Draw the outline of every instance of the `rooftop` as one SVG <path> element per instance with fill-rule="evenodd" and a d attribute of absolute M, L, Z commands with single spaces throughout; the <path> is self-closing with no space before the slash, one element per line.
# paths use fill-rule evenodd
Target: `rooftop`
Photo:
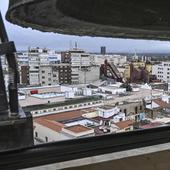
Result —
<path fill-rule="evenodd" d="M 73 119 L 80 118 L 83 114 L 88 112 L 88 110 L 91 111 L 88 109 L 81 109 L 83 110 L 78 110 L 70 111 L 59 113 L 49 115 L 40 117 L 41 120 L 41 118 L 49 120 L 58 121 L 58 122 L 65 121 Z M 38 119 L 39 119 L 39 118 L 35 118 L 35 120 Z"/>
<path fill-rule="evenodd" d="M 127 102 L 137 101 L 145 99 L 149 99 L 150 101 L 151 97 L 151 92 L 152 94 L 152 97 L 161 97 L 163 94 L 163 92 L 159 90 L 152 90 L 152 91 L 148 89 L 140 89 L 140 91 L 136 92 L 131 92 L 130 95 L 126 96 L 120 96 L 114 95 L 114 100 L 107 100 L 107 104 L 114 104 L 118 102 L 129 101 Z"/>
<path fill-rule="evenodd" d="M 98 107 L 101 109 L 108 110 L 112 109 L 116 106 L 109 105 L 106 105 Z"/>
<path fill-rule="evenodd" d="M 67 126 L 67 124 L 65 124 L 65 121 L 69 121 L 74 120 L 72 121 L 78 120 L 82 118 L 82 120 L 88 120 L 81 117 L 81 116 L 89 111 L 91 111 L 91 109 L 85 109 L 83 110 L 69 111 L 67 112 L 59 113 L 46 116 L 42 116 L 38 118 L 34 118 L 34 122 L 41 125 L 46 127 L 54 131 L 59 132 L 60 132 L 65 129 L 65 130 L 69 130 L 69 131 L 77 134 L 82 132 L 86 132 L 93 129 L 89 127 L 87 127 L 81 124 L 74 124 L 74 123 Z"/>
<path fill-rule="evenodd" d="M 85 132 L 93 129 L 80 125 L 73 125 L 75 126 L 65 127 L 63 128 L 66 129 L 75 133 L 78 133 Z"/>
<path fill-rule="evenodd" d="M 170 104 L 166 102 L 159 98 L 158 99 L 154 99 L 153 102 L 154 102 L 158 105 L 159 105 L 160 108 L 170 108 Z"/>
<path fill-rule="evenodd" d="M 23 108 L 25 112 L 29 111 L 33 111 L 38 110 L 51 108 L 56 107 L 66 106 L 69 105 L 83 103 L 92 101 L 96 101 L 102 99 L 99 96 L 85 97 L 78 96 L 77 98 L 73 99 L 69 100 L 71 99 L 65 99 L 65 97 L 59 97 L 48 99 L 41 99 L 33 97 L 27 97 L 27 99 L 23 101 L 20 101 L 20 104 Z M 49 103 L 48 101 L 50 100 L 51 102 Z M 29 102 L 29 106 L 28 104 Z"/>
<path fill-rule="evenodd" d="M 145 129 L 155 128 L 159 126 L 162 126 L 164 124 L 160 122 L 153 122 L 151 123 L 146 125 L 140 126 L 140 128 Z M 165 124 L 164 125 L 165 127 Z"/>
<path fill-rule="evenodd" d="M 42 118 L 37 118 L 39 119 L 35 119 L 34 122 L 46 127 L 57 132 L 60 132 L 61 131 L 63 127 L 66 127 L 62 124 L 51 120 L 49 120 Z"/>
<path fill-rule="evenodd" d="M 125 120 L 127 121 L 121 121 L 117 123 L 114 124 L 121 129 L 123 129 L 133 125 L 134 121 L 130 120 Z"/>

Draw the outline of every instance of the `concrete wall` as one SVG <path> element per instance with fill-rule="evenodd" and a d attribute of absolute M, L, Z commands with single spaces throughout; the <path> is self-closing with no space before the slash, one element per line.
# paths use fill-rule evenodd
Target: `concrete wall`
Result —
<path fill-rule="evenodd" d="M 61 169 L 66 170 L 169 170 L 170 168 L 170 160 L 169 162 L 170 154 L 170 143 L 165 143 L 167 144 L 164 144 L 152 146 L 141 148 L 130 150 L 113 153 L 91 157 L 86 158 L 82 159 L 68 161 L 49 165 L 31 168 L 28 170 L 57 170 Z"/>
<path fill-rule="evenodd" d="M 106 162 L 96 163 L 98 164 L 93 164 L 71 168 L 67 168 L 67 170 L 100 170 L 98 169 L 105 170 L 103 169 L 108 170 L 169 170 L 170 168 L 170 163 L 169 159 L 170 155 L 170 151 L 169 150 L 167 151 L 159 152 L 150 154 L 137 156 L 124 158 L 124 159 L 115 160 Z"/>
<path fill-rule="evenodd" d="M 82 84 L 92 83 L 93 82 L 99 80 L 100 72 L 100 67 L 96 66 L 91 66 L 93 67 L 89 67 L 88 70 L 89 71 L 85 71 L 81 70 L 79 72 L 79 83 Z"/>
<path fill-rule="evenodd" d="M 136 108 L 137 108 L 137 112 L 139 113 L 144 111 L 144 107 L 143 102 L 138 102 L 134 103 L 129 103 L 117 106 L 121 109 L 122 112 L 126 111 L 125 110 L 126 108 L 126 110 L 127 115 L 129 113 L 135 113 L 136 112 Z"/>

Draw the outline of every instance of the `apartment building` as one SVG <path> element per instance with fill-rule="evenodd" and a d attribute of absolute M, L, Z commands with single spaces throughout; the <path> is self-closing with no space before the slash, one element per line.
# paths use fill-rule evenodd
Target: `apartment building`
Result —
<path fill-rule="evenodd" d="M 59 66 L 56 68 L 54 68 L 58 70 L 59 83 L 62 84 L 71 84 L 71 73 L 72 69 L 71 71 L 71 65 L 67 63 L 62 63 L 57 65 Z"/>
<path fill-rule="evenodd" d="M 48 86 L 58 84 L 71 84 L 71 69 L 70 64 L 66 64 L 60 63 L 62 64 L 48 65 L 41 65 L 39 69 L 39 73 L 40 81 L 39 79 L 40 85 L 44 86 Z"/>
<path fill-rule="evenodd" d="M 43 86 L 47 86 L 56 84 L 60 83 L 58 81 L 58 71 L 59 70 L 55 69 L 52 68 L 56 66 L 45 65 L 41 65 L 43 66 L 40 66 L 39 71 L 40 84 Z"/>
<path fill-rule="evenodd" d="M 117 66 L 119 65 L 123 65 L 127 63 L 127 56 L 120 55 L 108 54 L 103 55 L 101 54 L 91 54 L 93 58 L 93 62 L 97 65 L 99 65 L 103 64 L 105 60 L 106 60 L 111 63 L 112 63 Z"/>
<path fill-rule="evenodd" d="M 20 84 L 25 85 L 29 85 L 30 84 L 29 81 L 29 66 L 27 65 L 19 65 L 20 79 Z"/>
<path fill-rule="evenodd" d="M 61 57 L 61 61 L 65 63 L 70 63 L 71 67 L 71 83 L 74 84 L 83 84 L 90 83 L 94 81 L 99 80 L 100 68 L 100 66 L 95 64 L 94 61 L 93 57 L 91 54 L 87 53 L 84 51 L 80 49 L 75 48 L 75 49 L 70 50 L 65 52 L 62 52 Z"/>
<path fill-rule="evenodd" d="M 58 73 L 58 71 L 59 73 L 57 64 L 59 64 L 61 59 L 61 55 L 57 53 L 53 50 L 45 49 L 47 48 L 42 49 L 37 47 L 38 48 L 29 48 L 28 52 L 23 52 L 17 53 L 18 62 L 20 75 L 20 83 L 23 85 L 51 85 L 59 83 Z"/>
<path fill-rule="evenodd" d="M 29 81 L 30 85 L 40 85 L 39 78 L 39 73 L 40 59 L 39 55 L 40 49 L 36 48 L 32 48 L 34 49 L 29 49 L 28 53 L 28 57 L 29 61 L 28 60 L 29 68 Z"/>
<path fill-rule="evenodd" d="M 18 52 L 16 53 L 18 65 L 28 65 L 29 60 L 28 53 L 29 52 Z"/>
<path fill-rule="evenodd" d="M 162 62 L 161 64 L 153 65 L 152 70 L 152 72 L 155 76 L 156 74 L 157 79 L 159 79 L 161 81 L 169 83 L 170 81 L 170 62 Z"/>

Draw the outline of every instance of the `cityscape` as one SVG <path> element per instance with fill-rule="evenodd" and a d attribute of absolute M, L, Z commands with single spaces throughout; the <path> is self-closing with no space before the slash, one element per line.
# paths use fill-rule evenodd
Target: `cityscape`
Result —
<path fill-rule="evenodd" d="M 64 140 L 119 133 L 152 128 L 163 126 L 168 126 L 170 122 L 170 62 L 164 57 L 160 57 L 159 62 L 152 56 L 143 56 L 136 54 L 130 56 L 125 54 L 115 54 L 107 53 L 107 48 L 104 46 L 99 49 L 99 53 L 90 53 L 77 47 L 77 43 L 75 43 L 75 47 L 68 50 L 59 52 L 50 49 L 37 47 L 29 47 L 27 51 L 16 52 L 16 57 L 18 62 L 19 82 L 19 88 L 18 93 L 19 103 L 25 112 L 29 112 L 33 115 L 34 144 L 38 144 Z M 8 65 L 6 59 L 2 57 L 2 64 L 4 72 L 5 81 L 7 85 L 9 80 L 8 73 Z"/>
<path fill-rule="evenodd" d="M 170 15 L 169 11 L 170 1 L 156 1 L 152 0 L 146 1 L 118 0 L 20 0 L 0 1 L 0 135 L 0 170 L 15 170 L 19 169 L 30 170 L 104 170 L 169 170 L 170 164 L 169 160 L 170 154 Z"/>

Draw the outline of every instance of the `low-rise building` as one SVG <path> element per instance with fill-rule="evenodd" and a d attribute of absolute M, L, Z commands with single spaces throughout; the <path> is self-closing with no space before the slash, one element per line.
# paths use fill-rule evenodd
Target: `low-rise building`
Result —
<path fill-rule="evenodd" d="M 133 129 L 133 125 L 134 121 L 130 120 L 124 120 L 126 121 L 121 121 L 117 123 L 114 124 L 118 127 L 117 133 L 121 132 L 132 131 Z"/>
<path fill-rule="evenodd" d="M 91 128 L 99 125 L 95 122 L 91 120 L 92 121 L 89 121 L 85 118 L 82 117 L 82 115 L 88 112 L 90 112 L 93 110 L 89 109 L 82 109 L 84 110 L 79 110 L 73 111 L 63 112 L 56 114 L 54 114 L 37 118 L 34 119 L 34 136 L 36 140 L 44 142 L 48 142 L 64 140 L 70 139 L 83 137 L 94 136 L 94 128 Z M 80 122 L 81 120 L 81 124 Z"/>
<path fill-rule="evenodd" d="M 170 98 L 168 97 L 164 97 L 164 96 L 161 98 L 159 98 L 151 100 L 151 103 L 147 104 L 146 107 L 146 112 L 148 113 L 148 117 L 152 118 L 153 119 L 154 119 L 162 113 L 170 114 L 170 101 L 169 103 Z"/>

